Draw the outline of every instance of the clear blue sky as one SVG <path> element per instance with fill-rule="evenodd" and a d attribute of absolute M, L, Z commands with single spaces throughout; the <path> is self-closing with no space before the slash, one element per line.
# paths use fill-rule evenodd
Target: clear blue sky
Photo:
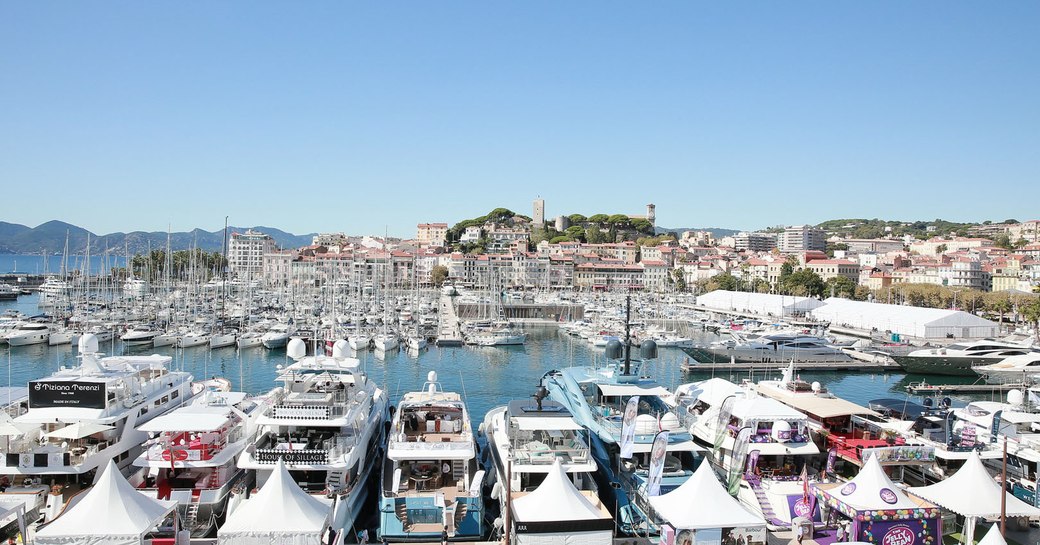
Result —
<path fill-rule="evenodd" d="M 536 195 L 546 199 L 547 214 L 640 213 L 649 201 L 658 204 L 658 225 L 752 228 L 846 217 L 973 220 L 1035 219 L 1040 175 L 1040 3 L 1036 2 L 509 2 L 133 2 L 4 2 L 0 8 L 0 187 L 0 220 L 31 225 L 58 218 L 98 231 L 220 228 L 226 214 L 234 225 L 271 225 L 295 232 L 334 231 L 412 236 L 416 221 L 456 222 L 504 206 L 529 215 Z"/>

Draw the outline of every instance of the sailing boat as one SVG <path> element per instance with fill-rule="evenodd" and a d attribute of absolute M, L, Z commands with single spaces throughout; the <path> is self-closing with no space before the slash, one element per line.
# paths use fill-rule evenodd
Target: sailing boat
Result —
<path fill-rule="evenodd" d="M 398 347 L 399 343 L 397 335 L 392 330 L 388 329 L 389 317 L 388 313 L 390 301 L 390 276 L 389 271 L 392 264 L 392 256 L 390 252 L 387 248 L 385 238 L 384 241 L 384 249 L 386 257 L 386 263 L 384 271 L 384 290 L 382 294 L 382 305 L 383 309 L 382 330 L 380 334 L 376 335 L 373 339 L 373 344 L 377 353 L 392 350 Z"/>

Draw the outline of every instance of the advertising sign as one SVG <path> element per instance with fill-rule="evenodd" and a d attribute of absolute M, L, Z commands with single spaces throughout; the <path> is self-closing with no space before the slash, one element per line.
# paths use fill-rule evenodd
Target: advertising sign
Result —
<path fill-rule="evenodd" d="M 630 459 L 633 455 L 635 440 L 635 422 L 638 412 L 639 396 L 632 396 L 628 401 L 623 415 L 622 428 L 620 440 L 620 457 L 623 459 Z"/>
<path fill-rule="evenodd" d="M 256 460 L 261 463 L 276 463 L 278 459 L 282 459 L 286 464 L 294 465 L 324 465 L 328 463 L 328 453 L 324 450 L 295 450 L 273 449 L 257 449 L 255 455 Z"/>
<path fill-rule="evenodd" d="M 861 536 L 856 536 L 859 540 L 868 541 L 881 545 L 930 545 L 938 542 L 937 537 L 938 524 L 933 520 L 925 519 L 907 519 L 909 520 L 886 521 L 872 521 L 862 524 L 860 531 Z"/>
<path fill-rule="evenodd" d="M 653 442 L 651 449 L 648 474 L 647 489 L 648 496 L 655 496 L 660 494 L 660 486 L 663 473 L 664 464 L 667 453 L 667 447 L 669 439 L 669 431 L 663 431 L 658 433 Z"/>
<path fill-rule="evenodd" d="M 104 409 L 106 405 L 106 384 L 98 382 L 64 381 L 34 381 L 29 383 L 29 408 L 38 408 L 69 407 L 76 408 Z"/>
<path fill-rule="evenodd" d="M 934 447 L 921 445 L 908 445 L 904 446 L 882 447 L 876 448 L 864 449 L 862 455 L 862 459 L 866 460 L 871 456 L 876 456 L 878 461 L 882 464 L 910 464 L 921 463 L 928 464 L 935 461 L 935 451 Z"/>

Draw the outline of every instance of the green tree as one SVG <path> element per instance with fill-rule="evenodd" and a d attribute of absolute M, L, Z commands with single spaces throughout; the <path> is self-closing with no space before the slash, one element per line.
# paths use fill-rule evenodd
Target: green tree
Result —
<path fill-rule="evenodd" d="M 1002 233 L 993 238 L 994 245 L 1001 248 L 1009 249 L 1015 249 L 1011 242 L 1010 238 L 1006 233 Z"/>
<path fill-rule="evenodd" d="M 591 244 L 598 244 L 602 243 L 607 239 L 597 224 L 590 224 L 585 231 L 585 240 Z"/>
<path fill-rule="evenodd" d="M 611 225 L 620 226 L 627 225 L 630 220 L 629 216 L 622 214 L 615 214 L 610 216 L 606 221 Z"/>
<path fill-rule="evenodd" d="M 585 230 L 581 225 L 576 225 L 567 228 L 564 232 L 566 236 L 573 240 L 577 240 L 581 239 L 585 237 Z"/>
<path fill-rule="evenodd" d="M 687 285 L 684 272 L 682 268 L 676 268 L 671 271 L 671 274 L 674 279 L 674 284 L 676 291 L 681 292 L 685 292 L 687 289 Z"/>
<path fill-rule="evenodd" d="M 738 289 L 739 285 L 738 279 L 730 273 L 721 273 L 710 278 L 707 287 L 708 291 L 720 290 L 735 291 Z"/>
<path fill-rule="evenodd" d="M 609 216 L 605 214 L 596 214 L 589 217 L 587 221 L 594 223 L 601 223 L 599 224 L 605 223 L 609 220 Z"/>
<path fill-rule="evenodd" d="M 574 240 L 569 237 L 564 235 L 565 236 L 557 236 L 550 240 L 550 244 L 557 244 L 563 242 L 571 242 Z"/>
<path fill-rule="evenodd" d="M 631 220 L 631 224 L 632 228 L 642 233 L 651 234 L 654 232 L 654 228 L 650 221 L 643 218 L 637 218 Z"/>
<path fill-rule="evenodd" d="M 588 219 L 585 215 L 575 213 L 568 216 L 569 221 L 573 224 L 580 224 L 585 223 Z"/>
<path fill-rule="evenodd" d="M 1019 306 L 1022 317 L 1025 321 L 1033 326 L 1034 333 L 1038 342 L 1040 339 L 1040 298 L 1034 297 L 1030 297 L 1028 301 Z"/>
<path fill-rule="evenodd" d="M 447 267 L 442 265 L 437 265 L 432 268 L 431 273 L 431 283 L 436 287 L 441 287 L 444 283 L 448 276 L 449 272 Z"/>
<path fill-rule="evenodd" d="M 784 284 L 786 292 L 792 295 L 817 297 L 823 295 L 826 286 L 818 274 L 811 270 L 807 269 L 801 269 L 794 272 L 785 280 Z"/>
<path fill-rule="evenodd" d="M 824 293 L 831 296 L 846 298 L 852 298 L 855 294 L 857 283 L 845 276 L 836 276 L 829 279 L 825 282 L 825 289 Z"/>

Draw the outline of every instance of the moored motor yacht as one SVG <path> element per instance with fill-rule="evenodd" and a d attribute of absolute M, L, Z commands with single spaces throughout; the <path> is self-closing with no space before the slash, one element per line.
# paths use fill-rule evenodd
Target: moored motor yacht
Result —
<path fill-rule="evenodd" d="M 24 346 L 47 343 L 51 332 L 54 327 L 50 324 L 32 321 L 21 324 L 5 336 L 6 342 L 11 346 Z"/>
<path fill-rule="evenodd" d="M 261 337 L 261 342 L 263 346 L 269 349 L 275 349 L 285 347 L 290 339 L 293 329 L 289 324 L 280 323 L 274 325 L 266 332 Z"/>
<path fill-rule="evenodd" d="M 128 345 L 139 346 L 147 346 L 152 345 L 155 337 L 161 333 L 148 325 L 133 325 L 119 338 Z"/>
<path fill-rule="evenodd" d="M 29 484 L 7 488 L 6 494 L 30 493 L 35 495 L 44 481 L 61 486 L 40 498 L 42 503 L 32 506 L 41 510 L 47 520 L 60 513 L 65 501 L 81 488 L 90 484 L 93 473 L 113 459 L 124 472 L 140 452 L 148 435 L 135 427 L 191 400 L 194 394 L 189 373 L 167 370 L 172 358 L 158 355 L 101 357 L 95 336 L 85 334 L 79 341 L 80 366 L 69 369 L 63 368 L 44 378 L 29 382 L 28 409 L 10 422 L 21 432 L 10 437 L 5 449 L 0 475 L 9 477 L 9 482 Z"/>
<path fill-rule="evenodd" d="M 338 340 L 331 355 L 308 356 L 302 340 L 295 338 L 287 345 L 287 355 L 295 361 L 287 367 L 278 366 L 278 381 L 283 384 L 270 393 L 270 406 L 258 417 L 259 432 L 255 441 L 239 457 L 238 466 L 252 471 L 259 486 L 269 478 L 277 462 L 282 460 L 302 488 L 312 495 L 334 498 L 331 516 L 332 527 L 338 533 L 353 527 L 370 489 L 365 484 L 381 457 L 389 408 L 385 392 L 366 377 L 360 366 L 360 361 L 346 356 L 347 344 Z"/>
<path fill-rule="evenodd" d="M 139 469 L 127 480 L 141 492 L 158 499 L 172 499 L 178 501 L 181 527 L 190 530 L 194 537 L 207 537 L 223 519 L 228 498 L 232 488 L 242 483 L 246 471 L 235 467 L 235 461 L 247 445 L 254 441 L 257 428 L 256 418 L 267 407 L 268 397 L 249 398 L 242 392 L 228 392 L 206 389 L 189 404 L 158 417 L 138 427 L 139 431 L 147 432 L 152 436 L 144 445 L 146 450 L 133 461 Z"/>
<path fill-rule="evenodd" d="M 458 393 L 442 391 L 435 372 L 431 371 L 421 391 L 406 393 L 399 403 L 390 427 L 386 455 L 383 465 L 379 537 L 394 540 L 433 540 L 446 533 L 450 539 L 463 540 L 479 539 L 484 534 L 484 508 L 481 490 L 484 472 L 478 468 L 476 440 L 465 403 Z"/>

